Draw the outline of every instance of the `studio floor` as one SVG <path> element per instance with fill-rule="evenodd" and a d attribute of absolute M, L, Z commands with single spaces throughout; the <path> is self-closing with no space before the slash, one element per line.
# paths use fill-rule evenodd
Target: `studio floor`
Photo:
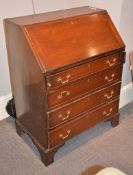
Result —
<path fill-rule="evenodd" d="M 55 162 L 47 167 L 40 161 L 40 156 L 36 148 L 29 137 L 25 133 L 21 138 L 16 134 L 14 120 L 10 117 L 0 122 L 0 175 L 43 175 L 41 174 L 50 175 L 79 175 L 87 169 L 92 166 L 97 165 L 101 165 L 105 167 L 113 166 L 121 170 L 129 175 L 133 175 L 133 102 L 120 109 L 121 118 L 120 116 L 120 125 L 112 129 L 110 122 L 105 122 L 83 133 L 67 142 L 63 147 L 59 149 L 55 156 Z"/>

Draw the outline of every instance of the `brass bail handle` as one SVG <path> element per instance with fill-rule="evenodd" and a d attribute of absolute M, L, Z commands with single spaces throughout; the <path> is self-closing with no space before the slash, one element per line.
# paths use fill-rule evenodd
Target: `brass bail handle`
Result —
<path fill-rule="evenodd" d="M 114 72 L 111 76 L 111 78 L 110 78 L 107 76 L 105 76 L 105 80 L 108 82 L 110 82 L 114 80 L 115 75 Z"/>
<path fill-rule="evenodd" d="M 114 91 L 112 90 L 109 96 L 107 93 L 105 94 L 104 95 L 105 98 L 110 99 L 113 97 Z"/>
<path fill-rule="evenodd" d="M 57 99 L 62 99 L 63 97 L 71 95 L 70 94 L 70 92 L 68 91 L 62 91 L 57 97 Z"/>
<path fill-rule="evenodd" d="M 61 114 L 59 114 L 58 118 L 62 120 L 63 121 L 69 118 L 70 116 L 71 111 L 69 109 L 66 113 L 66 116 L 64 116 Z"/>
<path fill-rule="evenodd" d="M 107 117 L 111 115 L 113 110 L 111 107 L 109 110 L 109 112 L 105 111 L 104 110 L 103 115 Z"/>
<path fill-rule="evenodd" d="M 56 81 L 61 82 L 62 86 L 63 85 L 69 82 L 71 75 L 69 74 L 66 75 L 66 80 L 64 80 L 60 77 L 56 79 L 58 80 Z"/>
<path fill-rule="evenodd" d="M 59 135 L 59 139 L 60 137 L 63 141 L 64 140 L 70 136 L 71 130 L 70 129 L 66 131 L 67 134 L 66 135 L 60 134 Z"/>
<path fill-rule="evenodd" d="M 110 67 L 114 66 L 116 63 L 116 59 L 115 57 L 112 61 L 112 62 L 109 60 L 106 61 L 106 64 Z"/>

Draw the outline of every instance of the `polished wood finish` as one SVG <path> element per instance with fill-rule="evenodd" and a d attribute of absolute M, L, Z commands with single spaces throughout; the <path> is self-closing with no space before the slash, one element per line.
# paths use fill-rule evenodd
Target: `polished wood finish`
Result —
<path fill-rule="evenodd" d="M 57 87 L 65 85 L 76 80 L 84 77 L 98 72 L 101 71 L 105 70 L 123 62 L 122 61 L 120 54 L 116 53 L 118 54 L 113 54 L 97 60 L 83 64 L 73 68 L 69 69 L 65 71 L 60 72 L 51 76 L 47 76 L 47 86 L 48 90 L 53 90 L 53 88 L 57 88 Z"/>
<path fill-rule="evenodd" d="M 118 111 L 123 64 L 125 60 L 125 46 L 110 18 L 106 11 L 90 7 L 82 7 L 73 9 L 65 10 L 54 12 L 15 18 L 5 20 L 5 28 L 7 48 L 12 90 L 14 98 L 16 111 L 16 129 L 18 134 L 27 133 L 31 138 L 37 147 L 41 155 L 41 158 L 45 165 L 48 165 L 54 161 L 54 154 L 68 139 L 73 137 L 87 129 L 92 127 L 106 120 L 110 120 L 113 127 L 119 124 L 119 109 Z"/>
<path fill-rule="evenodd" d="M 82 116 L 77 117 L 76 119 L 66 123 L 59 127 L 54 130 L 52 130 L 49 134 L 50 143 L 50 147 L 52 147 L 62 143 L 67 140 L 74 136 L 91 127 L 96 125 L 96 124 L 107 120 L 111 118 L 116 114 L 118 113 L 118 106 L 119 102 L 118 100 L 114 102 L 112 102 L 101 107 L 93 111 L 91 111 Z"/>
<path fill-rule="evenodd" d="M 36 46 L 36 49 L 32 48 L 34 52 L 38 55 L 38 60 L 42 66 L 43 72 L 52 71 L 68 65 L 67 63 L 72 64 L 91 57 L 102 54 L 106 52 L 118 49 L 124 46 L 115 34 L 114 28 L 111 28 L 111 23 L 106 12 L 102 12 L 97 14 L 78 16 L 75 18 L 67 19 L 56 21 L 46 23 L 42 23 L 29 25 L 23 27 L 23 30 L 26 34 L 27 40 L 29 40 L 33 43 L 31 44 Z M 38 35 L 38 32 L 42 34 L 43 35 Z M 69 32 L 69 35 L 65 34 Z M 95 30 L 98 29 L 100 28 L 100 30 Z"/>
<path fill-rule="evenodd" d="M 57 108 L 54 110 L 50 110 L 48 113 L 49 129 L 63 123 L 75 117 L 81 113 L 88 110 L 88 109 L 90 110 L 100 105 L 101 104 L 108 102 L 108 101 L 118 97 L 120 93 L 120 82 L 116 84 L 114 84 L 101 90 L 99 90 L 95 92 L 82 97 L 83 98 L 78 98 L 77 100 L 73 100 L 72 103 L 68 103 L 67 105 L 61 106 L 61 108 Z"/>
<path fill-rule="evenodd" d="M 83 172 L 79 175 L 95 175 L 103 169 L 106 167 L 99 165 L 94 165 L 88 168 Z"/>
<path fill-rule="evenodd" d="M 74 97 L 79 98 L 77 97 L 87 92 L 93 92 L 94 90 L 98 90 L 98 89 L 103 87 L 109 84 L 109 83 L 113 83 L 121 80 L 122 68 L 121 66 L 117 66 L 102 72 L 100 72 L 91 76 L 86 77 L 81 79 L 75 83 L 71 84 L 68 86 L 61 88 L 58 90 L 50 94 L 48 94 L 48 106 L 49 108 L 55 106 L 56 106 L 62 103 L 67 103 L 70 99 L 71 101 Z"/>
<path fill-rule="evenodd" d="M 4 22 L 6 22 L 6 35 L 8 54 L 9 61 L 9 65 L 11 81 L 12 91 L 14 98 L 17 118 L 27 129 L 42 146 L 46 148 L 48 147 L 48 143 L 47 134 L 45 131 L 47 127 L 47 120 L 45 116 L 46 114 L 45 96 L 44 95 L 46 90 L 45 89 L 45 80 L 43 75 L 37 63 L 33 53 L 31 50 L 29 45 L 22 31 L 19 26 L 13 24 L 8 20 Z M 37 120 L 36 118 L 37 115 Z"/>

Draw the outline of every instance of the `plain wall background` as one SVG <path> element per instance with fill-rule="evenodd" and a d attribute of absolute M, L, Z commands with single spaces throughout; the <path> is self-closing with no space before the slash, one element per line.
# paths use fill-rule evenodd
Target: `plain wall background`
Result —
<path fill-rule="evenodd" d="M 111 17 L 122 37 L 124 41 L 127 46 L 127 60 L 125 66 L 124 64 L 123 85 L 126 85 L 131 82 L 131 77 L 129 69 L 128 60 L 128 56 L 129 52 L 133 49 L 133 22 L 132 24 L 133 18 L 133 1 L 125 0 L 107 0 L 109 1 L 101 0 L 50 0 L 34 0 L 34 4 L 36 13 L 39 13 L 61 9 L 88 5 L 100 8 L 107 9 Z M 32 0 L 0 0 L 0 97 L 11 93 L 10 83 L 9 76 L 6 51 L 4 36 L 3 23 L 3 18 L 7 18 L 11 17 L 20 16 L 31 14 L 33 14 L 33 11 Z"/>
<path fill-rule="evenodd" d="M 127 53 L 126 58 L 126 64 L 124 65 L 123 78 L 123 85 L 125 85 L 129 83 L 130 81 L 131 83 L 131 75 L 129 69 L 129 53 L 132 49 L 133 51 L 133 1 L 131 0 L 123 0 L 123 2 L 121 12 L 121 16 L 120 25 L 119 30 L 120 28 L 120 33 L 126 45 L 126 49 Z"/>
<path fill-rule="evenodd" d="M 3 22 L 3 18 L 7 18 L 17 16 L 32 14 L 33 12 L 33 8 L 31 2 L 31 0 L 0 0 L 0 96 L 4 96 L 10 93 L 11 92 L 10 85 L 9 75 L 8 68 L 7 59 L 5 43 L 4 35 Z"/>

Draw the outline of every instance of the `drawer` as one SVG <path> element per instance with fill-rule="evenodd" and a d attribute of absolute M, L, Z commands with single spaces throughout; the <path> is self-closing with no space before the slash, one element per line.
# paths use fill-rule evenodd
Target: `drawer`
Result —
<path fill-rule="evenodd" d="M 101 58 L 95 61 L 94 61 L 84 64 L 81 65 L 65 71 L 63 71 L 54 75 L 50 76 L 47 77 L 47 85 L 49 90 L 69 83 L 70 82 L 74 81 L 80 78 L 88 75 L 91 74 L 107 69 L 123 62 L 122 58 L 121 58 L 119 53 L 117 53 L 115 54 Z"/>
<path fill-rule="evenodd" d="M 118 83 L 103 89 L 91 94 L 77 100 L 73 102 L 68 104 L 63 107 L 53 110 L 47 113 L 48 114 L 49 128 L 52 128 L 75 117 L 75 116 L 88 110 L 90 110 L 95 107 L 101 104 L 113 99 L 114 98 L 119 96 L 120 92 L 121 83 Z"/>
<path fill-rule="evenodd" d="M 63 87 L 56 91 L 52 93 L 48 94 L 47 99 L 48 97 L 48 108 L 53 107 L 63 103 L 67 103 L 70 100 L 74 98 L 84 94 L 84 93 L 88 93 L 100 88 L 104 86 L 109 84 L 110 83 L 114 83 L 115 81 L 119 81 L 121 80 L 122 70 L 122 66 L 115 66 L 115 67 L 108 69 L 108 70 L 97 73 L 92 76 L 90 76 L 83 78 L 75 83 L 71 84 L 69 84 L 69 86 L 63 88 Z"/>
<path fill-rule="evenodd" d="M 90 128 L 101 122 L 109 119 L 113 117 L 118 113 L 118 110 L 119 100 L 116 100 L 101 107 L 94 111 L 89 112 L 84 115 L 73 120 L 55 129 L 54 129 L 50 132 L 49 133 L 49 141 L 50 147 L 52 147 L 58 145 L 62 143 L 85 130 Z"/>

